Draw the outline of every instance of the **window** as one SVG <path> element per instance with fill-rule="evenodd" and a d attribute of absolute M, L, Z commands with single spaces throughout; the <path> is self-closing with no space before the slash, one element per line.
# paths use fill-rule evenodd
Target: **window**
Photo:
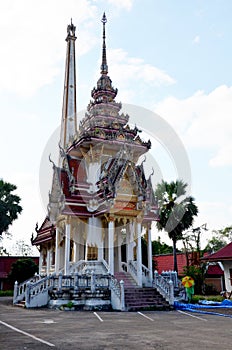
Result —
<path fill-rule="evenodd" d="M 232 269 L 229 269 L 229 274 L 230 278 L 229 276 L 230 280 L 230 285 L 232 285 Z"/>
<path fill-rule="evenodd" d="M 88 246 L 87 260 L 97 260 L 98 258 L 98 250 L 97 246 Z"/>

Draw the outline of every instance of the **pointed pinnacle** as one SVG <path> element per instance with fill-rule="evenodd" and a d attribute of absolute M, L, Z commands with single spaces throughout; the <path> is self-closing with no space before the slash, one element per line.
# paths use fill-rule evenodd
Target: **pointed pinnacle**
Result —
<path fill-rule="evenodd" d="M 103 15 L 102 20 L 101 20 L 103 24 L 107 23 L 107 19 L 104 11 Z"/>

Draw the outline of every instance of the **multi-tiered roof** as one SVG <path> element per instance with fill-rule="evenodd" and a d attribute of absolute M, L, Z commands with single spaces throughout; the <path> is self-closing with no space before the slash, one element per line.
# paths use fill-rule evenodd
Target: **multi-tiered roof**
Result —
<path fill-rule="evenodd" d="M 66 66 L 63 105 L 60 144 L 60 163 L 58 168 L 53 162 L 53 177 L 52 188 L 49 196 L 48 215 L 51 226 L 55 225 L 57 218 L 61 215 L 68 215 L 83 218 L 113 213 L 135 217 L 142 213 L 144 220 L 157 220 L 157 207 L 152 188 L 151 178 L 146 179 L 144 171 L 143 164 L 137 165 L 140 156 L 146 153 L 151 148 L 151 142 L 141 141 L 138 127 L 131 128 L 128 123 L 130 119 L 128 115 L 120 112 L 122 105 L 114 100 L 118 91 L 112 86 L 112 82 L 108 74 L 108 69 L 106 53 L 106 43 L 105 26 L 107 21 L 104 13 L 102 20 L 103 26 L 103 37 L 101 75 L 91 93 L 92 99 L 89 104 L 84 118 L 80 121 L 79 132 L 76 128 L 76 83 L 75 60 L 75 27 L 72 23 L 68 26 Z M 46 225 L 46 233 L 48 225 L 48 219 L 46 219 L 33 243 L 37 245 L 40 234 L 45 231 L 43 225 Z"/>

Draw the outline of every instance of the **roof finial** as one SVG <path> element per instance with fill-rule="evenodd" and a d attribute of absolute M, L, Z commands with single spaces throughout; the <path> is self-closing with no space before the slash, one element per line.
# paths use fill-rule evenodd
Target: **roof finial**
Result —
<path fill-rule="evenodd" d="M 76 38 L 75 35 L 76 28 L 73 24 L 72 21 L 72 17 L 71 20 L 71 25 L 70 23 L 67 27 L 67 38 L 74 37 L 72 38 Z"/>
<path fill-rule="evenodd" d="M 105 24 L 107 23 L 107 19 L 104 11 L 103 15 L 102 20 L 101 20 L 103 24 L 103 41 L 102 56 L 101 73 L 102 74 L 103 74 L 107 75 L 108 71 L 108 68 L 106 56 L 106 52 L 105 35 Z"/>

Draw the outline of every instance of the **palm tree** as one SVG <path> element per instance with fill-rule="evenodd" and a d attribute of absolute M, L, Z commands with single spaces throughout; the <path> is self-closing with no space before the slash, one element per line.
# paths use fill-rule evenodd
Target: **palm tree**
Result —
<path fill-rule="evenodd" d="M 193 221 L 195 215 L 197 217 L 198 209 L 194 202 L 194 198 L 190 196 L 185 197 L 187 184 L 180 180 L 176 180 L 178 181 L 168 183 L 164 181 L 157 185 L 155 195 L 158 201 L 159 211 L 159 221 L 157 221 L 157 227 L 159 231 L 164 230 L 168 233 L 169 237 L 173 242 L 173 248 L 174 270 L 178 273 L 177 263 L 176 248 L 176 244 L 178 240 L 182 239 L 182 235 L 185 230 L 192 226 Z"/>
<path fill-rule="evenodd" d="M 15 194 L 11 193 L 14 192 L 17 188 L 17 187 L 11 183 L 5 182 L 1 179 L 0 180 L 0 238 L 3 233 L 7 231 L 12 222 L 18 218 L 18 214 L 20 214 L 22 210 L 22 208 L 19 204 L 21 200 L 20 197 Z"/>

